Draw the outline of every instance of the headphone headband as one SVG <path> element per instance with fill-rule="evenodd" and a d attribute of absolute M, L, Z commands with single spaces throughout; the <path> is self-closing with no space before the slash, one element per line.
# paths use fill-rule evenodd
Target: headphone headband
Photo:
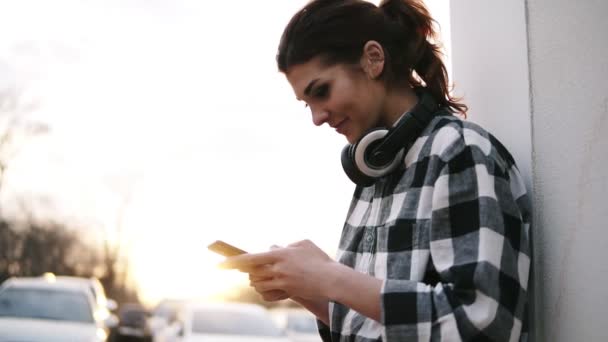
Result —
<path fill-rule="evenodd" d="M 408 143 L 412 142 L 417 138 L 432 119 L 438 108 L 437 102 L 433 98 L 427 91 L 419 90 L 417 92 L 419 99 L 416 105 L 409 111 L 404 113 L 398 120 L 394 126 L 378 144 L 376 144 L 368 154 L 369 161 L 374 165 L 384 165 L 393 158 L 396 153 L 405 146 L 404 142 Z"/>

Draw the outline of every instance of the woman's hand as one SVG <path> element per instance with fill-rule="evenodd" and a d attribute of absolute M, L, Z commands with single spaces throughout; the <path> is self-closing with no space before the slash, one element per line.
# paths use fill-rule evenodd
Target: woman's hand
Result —
<path fill-rule="evenodd" d="M 269 301 L 269 302 L 282 300 L 290 298 L 290 297 L 285 291 L 281 290 L 268 290 L 270 291 L 258 292 L 262 297 L 265 301 Z M 269 278 L 262 277 L 249 274 L 250 286 L 254 287 L 254 283 L 264 280 L 268 280 Z M 280 246 L 274 245 L 269 248 L 272 250 L 281 248 Z M 259 267 L 267 267 L 266 265 Z"/>
<path fill-rule="evenodd" d="M 253 275 L 250 273 L 249 275 L 250 285 L 261 295 L 264 300 L 269 302 L 283 300 L 291 297 L 283 290 L 279 290 L 277 289 L 273 290 L 269 290 L 261 292 L 255 288 L 255 284 L 261 281 L 269 280 L 272 278 L 268 278 L 260 276 Z M 267 267 L 266 265 L 259 267 Z"/>
<path fill-rule="evenodd" d="M 337 263 L 309 240 L 305 240 L 290 245 L 284 248 L 275 248 L 268 252 L 253 254 L 246 254 L 228 258 L 219 266 L 228 269 L 238 269 L 249 274 L 251 285 L 262 295 L 265 300 L 279 300 L 291 297 L 300 297 L 306 299 L 328 298 L 327 289 L 327 280 L 332 268 Z"/>

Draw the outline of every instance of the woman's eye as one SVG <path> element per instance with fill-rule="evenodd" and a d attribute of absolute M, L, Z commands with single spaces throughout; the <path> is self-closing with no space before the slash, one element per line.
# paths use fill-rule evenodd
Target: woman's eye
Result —
<path fill-rule="evenodd" d="M 322 85 L 318 87 L 317 87 L 313 93 L 313 97 L 318 98 L 326 98 L 329 92 L 329 86 L 327 85 Z"/>

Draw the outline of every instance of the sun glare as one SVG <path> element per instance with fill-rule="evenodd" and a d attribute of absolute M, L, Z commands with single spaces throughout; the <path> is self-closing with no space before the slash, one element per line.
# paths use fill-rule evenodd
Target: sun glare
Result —
<path fill-rule="evenodd" d="M 232 294 L 236 288 L 248 285 L 248 279 L 246 275 L 236 271 L 219 269 L 217 265 L 225 258 L 201 247 L 197 250 L 185 247 L 183 243 L 175 244 L 165 241 L 157 241 L 157 243 L 148 243 L 133 251 L 136 260 L 144 257 L 146 261 L 138 262 L 133 272 L 141 288 L 142 300 L 149 304 L 153 304 L 164 298 L 175 299 L 193 298 L 200 299 L 222 299 Z M 157 250 L 160 245 L 172 245 L 175 247 L 162 250 Z M 169 260 L 165 257 L 172 254 Z"/>

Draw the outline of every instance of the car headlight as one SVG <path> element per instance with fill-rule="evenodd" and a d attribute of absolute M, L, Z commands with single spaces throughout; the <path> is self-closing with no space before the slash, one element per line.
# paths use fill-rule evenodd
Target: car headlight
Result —
<path fill-rule="evenodd" d="M 96 337 L 95 341 L 98 342 L 103 342 L 107 341 L 108 335 L 104 329 L 102 328 L 97 328 L 96 331 Z"/>

